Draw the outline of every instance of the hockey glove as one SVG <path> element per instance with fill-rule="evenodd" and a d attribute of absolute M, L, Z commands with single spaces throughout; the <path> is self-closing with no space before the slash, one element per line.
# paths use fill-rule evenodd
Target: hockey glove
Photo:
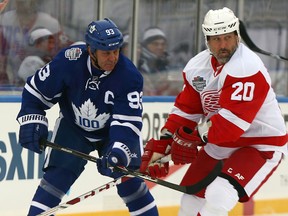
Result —
<path fill-rule="evenodd" d="M 130 150 L 126 145 L 122 143 L 116 142 L 108 155 L 106 156 L 101 157 L 101 159 L 97 161 L 97 167 L 100 174 L 114 178 L 117 178 L 122 176 L 125 174 L 113 170 L 113 167 L 118 166 L 128 167 L 130 163 L 131 159 L 131 154 Z"/>
<path fill-rule="evenodd" d="M 147 174 L 154 178 L 159 178 L 163 177 L 167 175 L 169 171 L 169 162 L 161 163 L 160 160 L 161 158 L 170 153 L 170 146 L 172 142 L 173 141 L 171 137 L 166 137 L 166 139 L 163 138 L 159 140 L 154 140 L 153 138 L 148 141 L 144 149 L 144 153 L 142 157 L 142 162 L 140 168 L 140 172 Z"/>
<path fill-rule="evenodd" d="M 43 150 L 39 143 L 41 138 L 42 139 L 47 139 L 48 137 L 48 121 L 46 117 L 42 115 L 38 114 L 27 114 L 29 115 L 22 116 L 18 118 L 18 122 L 20 123 L 19 140 L 19 144 L 20 143 L 22 147 L 26 148 L 39 154 L 41 154 Z"/>
<path fill-rule="evenodd" d="M 201 140 L 201 139 L 198 134 L 198 132 L 196 129 L 193 133 L 190 128 L 186 127 L 179 127 L 181 128 L 177 129 L 173 136 L 173 141 L 171 149 L 171 158 L 175 165 L 192 163 L 195 158 L 197 157 L 198 151 L 198 146 L 202 146 L 206 144 Z"/>

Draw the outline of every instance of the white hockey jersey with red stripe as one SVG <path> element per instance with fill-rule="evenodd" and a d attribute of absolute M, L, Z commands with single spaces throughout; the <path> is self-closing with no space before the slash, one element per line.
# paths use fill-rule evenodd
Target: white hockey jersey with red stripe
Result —
<path fill-rule="evenodd" d="M 271 80 L 266 68 L 260 58 L 253 52 L 247 48 L 244 44 L 240 43 L 238 48 L 231 58 L 225 65 L 219 66 L 216 60 L 208 50 L 203 51 L 191 59 L 183 70 L 184 83 L 184 87 L 181 93 L 177 97 L 174 106 L 164 127 L 173 133 L 179 127 L 185 125 L 191 128 L 195 127 L 201 118 L 208 118 L 212 121 L 212 125 L 209 130 L 208 137 L 209 143 L 214 144 L 220 147 L 241 147 L 251 145 L 257 145 L 257 147 L 267 151 L 274 150 L 279 150 L 286 154 L 287 150 L 287 136 L 285 123 L 274 92 L 271 86 Z"/>

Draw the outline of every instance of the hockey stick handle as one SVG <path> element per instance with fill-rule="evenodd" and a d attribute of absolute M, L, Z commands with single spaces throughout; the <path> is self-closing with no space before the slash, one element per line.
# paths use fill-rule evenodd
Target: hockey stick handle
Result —
<path fill-rule="evenodd" d="M 163 180 L 156 178 L 152 178 L 151 176 L 132 170 L 122 167 L 117 167 L 119 166 L 114 167 L 115 170 L 131 176 L 135 177 L 155 183 L 174 190 L 189 194 L 194 194 L 198 192 L 207 186 L 217 177 L 220 172 L 222 168 L 222 161 L 219 161 L 215 166 L 214 168 L 206 177 L 195 184 L 187 186 L 184 186 L 176 184 Z M 55 143 L 45 140 L 41 140 L 40 142 L 40 146 L 48 146 L 54 149 L 65 152 L 71 154 L 88 161 L 97 162 L 98 158 L 83 153 L 69 148 L 63 147 Z"/>
<path fill-rule="evenodd" d="M 40 142 L 40 146 L 43 146 L 41 147 L 47 146 L 57 150 L 71 154 L 83 159 L 96 163 L 98 162 L 96 161 L 101 159 L 90 155 L 65 147 L 63 147 L 55 143 L 51 142 L 47 140 L 41 140 Z M 134 171 L 129 171 L 128 169 L 120 167 L 114 167 L 114 169 L 128 175 L 141 178 L 145 180 L 147 180 L 156 183 L 158 179 L 151 178 L 150 176 L 142 174 L 143 173 L 137 173 Z M 167 161 L 170 157 L 171 159 L 171 155 L 167 155 L 167 156 L 160 159 L 159 160 L 160 163 Z"/>
<path fill-rule="evenodd" d="M 92 190 L 79 196 L 59 205 L 47 210 L 46 211 L 39 214 L 36 216 L 49 216 L 60 210 L 62 210 L 68 208 L 68 207 L 76 204 L 86 199 L 109 189 L 121 183 L 122 183 L 122 177 L 117 179 L 116 179 L 107 183 Z"/>
<path fill-rule="evenodd" d="M 44 147 L 47 146 L 57 150 L 71 154 L 83 159 L 87 160 L 88 161 L 95 162 L 96 164 L 97 160 L 101 160 L 100 159 L 75 150 L 66 147 L 62 147 L 62 146 L 55 143 L 51 142 L 47 140 L 41 140 L 40 142 L 40 146 Z"/>
<path fill-rule="evenodd" d="M 257 52 L 261 54 L 275 58 L 279 60 L 281 60 L 288 61 L 288 58 L 275 54 L 265 51 L 261 49 L 257 46 L 255 44 L 252 40 L 248 34 L 245 26 L 243 22 L 243 21 L 240 20 L 240 26 L 239 24 L 240 31 L 240 35 L 242 39 L 246 44 L 252 51 Z"/>
<path fill-rule="evenodd" d="M 40 146 L 48 146 L 52 148 L 72 154 L 73 154 L 86 160 L 94 162 L 98 162 L 96 161 L 100 159 L 98 158 L 96 158 L 78 151 L 73 150 L 68 148 L 63 147 L 59 145 L 46 140 L 41 140 L 40 142 Z M 169 154 L 159 159 L 157 162 L 164 163 L 169 162 L 171 159 L 171 154 Z"/>

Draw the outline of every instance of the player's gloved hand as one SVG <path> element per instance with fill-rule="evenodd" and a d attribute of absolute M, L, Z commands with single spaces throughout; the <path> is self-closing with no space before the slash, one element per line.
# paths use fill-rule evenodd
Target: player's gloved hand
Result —
<path fill-rule="evenodd" d="M 48 137 L 48 121 L 46 117 L 42 115 L 36 114 L 27 114 L 29 115 L 25 115 L 18 118 L 18 122 L 20 123 L 19 140 L 19 144 L 20 143 L 22 147 L 26 148 L 39 154 L 41 154 L 44 149 L 43 148 L 39 143 L 41 139 L 47 139 Z"/>
<path fill-rule="evenodd" d="M 114 171 L 113 167 L 118 166 L 126 167 L 129 166 L 131 159 L 131 154 L 130 150 L 125 144 L 117 142 L 113 146 L 113 147 L 108 155 L 101 157 L 100 160 L 97 160 L 97 167 L 100 174 L 114 178 L 117 178 L 123 176 L 124 174 L 120 172 Z"/>
<path fill-rule="evenodd" d="M 150 139 L 147 143 L 144 149 L 144 153 L 142 157 L 142 162 L 140 168 L 140 172 L 149 175 L 154 178 L 159 178 L 163 177 L 167 175 L 169 171 L 169 162 L 161 163 L 160 159 L 170 153 L 170 146 L 172 142 L 173 141 L 171 136 L 164 138 L 162 137 L 160 140 Z"/>
<path fill-rule="evenodd" d="M 114 171 L 113 166 L 110 165 L 108 161 L 109 156 L 105 156 L 101 157 L 98 161 L 97 159 L 97 166 L 98 172 L 102 175 L 114 178 L 115 179 L 120 177 L 124 175 L 124 174 L 120 172 Z"/>
<path fill-rule="evenodd" d="M 203 142 L 206 143 L 208 142 L 208 135 L 209 129 L 212 125 L 212 121 L 209 119 L 207 120 L 201 122 L 203 123 L 198 124 L 197 128 L 198 134 Z"/>
<path fill-rule="evenodd" d="M 197 147 L 205 145 L 205 144 L 201 139 L 199 135 L 197 130 L 192 131 L 190 128 L 186 127 L 179 127 L 173 135 L 173 140 L 171 150 L 171 158 L 175 165 L 182 164 L 192 163 L 195 158 L 197 157 L 198 151 Z"/>

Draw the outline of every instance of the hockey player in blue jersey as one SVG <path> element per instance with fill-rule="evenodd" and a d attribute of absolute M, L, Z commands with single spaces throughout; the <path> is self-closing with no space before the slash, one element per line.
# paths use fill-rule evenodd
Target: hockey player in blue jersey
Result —
<path fill-rule="evenodd" d="M 101 159 L 97 164 L 98 171 L 102 174 L 114 178 L 120 177 L 121 173 L 111 171 L 110 166 L 123 166 L 138 170 L 141 162 L 141 155 L 143 151 L 141 134 L 142 124 L 142 97 L 143 79 L 140 73 L 129 59 L 118 52 L 124 40 L 122 34 L 114 23 L 106 17 L 104 20 L 94 21 L 89 24 L 85 35 L 86 45 L 81 45 L 69 47 L 60 51 L 54 59 L 36 72 L 34 76 L 28 78 L 23 91 L 21 109 L 16 119 L 20 122 L 19 141 L 23 147 L 40 154 L 43 150 L 39 147 L 39 139 L 48 137 L 48 123 L 45 112 L 57 103 L 60 108 L 60 114 L 56 122 L 52 137 L 52 141 L 63 146 L 88 154 L 96 149 Z M 43 168 L 44 174 L 33 198 L 28 215 L 33 216 L 59 204 L 62 198 L 82 172 L 87 161 L 70 154 L 48 148 Z M 128 178 L 125 182 L 117 185 L 117 192 L 128 208 L 131 215 L 148 216 L 159 215 L 155 202 L 144 181 L 136 178 Z"/>

